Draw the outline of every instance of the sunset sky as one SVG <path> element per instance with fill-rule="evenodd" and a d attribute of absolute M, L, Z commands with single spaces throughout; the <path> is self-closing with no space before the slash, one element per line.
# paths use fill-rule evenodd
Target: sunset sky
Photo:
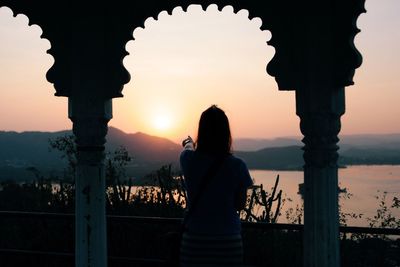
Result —
<path fill-rule="evenodd" d="M 133 78 L 123 89 L 124 98 L 113 100 L 114 117 L 110 124 L 127 132 L 142 132 L 165 137 L 177 141 L 189 134 L 194 136 L 201 111 L 215 103 L 225 110 L 230 120 L 234 137 L 261 137 L 265 138 L 300 135 L 298 118 L 295 114 L 294 92 L 278 91 L 275 80 L 266 73 L 266 65 L 274 55 L 274 49 L 267 45 L 271 33 L 259 29 L 262 21 L 258 19 L 249 20 L 247 11 L 243 10 L 235 15 L 231 7 L 225 7 L 221 13 L 213 4 L 206 12 L 197 6 L 190 6 L 188 12 L 183 12 L 180 8 L 175 9 L 172 16 L 163 11 L 156 21 L 150 17 L 145 24 L 145 28 L 132 29 L 135 40 L 125 45 L 130 54 L 123 62 Z M 364 57 L 363 65 L 356 70 L 355 85 L 346 89 L 346 113 L 342 118 L 342 134 L 377 133 L 400 133 L 400 29 L 400 0 L 367 0 L 366 7 L 368 13 L 361 15 L 357 23 L 362 32 L 357 35 L 355 44 Z M 40 38 L 41 30 L 37 25 L 29 26 L 27 17 L 21 14 L 14 18 L 10 9 L 0 8 L 0 130 L 30 130 L 53 131 L 71 128 L 71 123 L 67 117 L 67 99 L 54 97 L 54 89 L 44 76 L 53 63 L 53 57 L 45 53 L 50 47 L 49 41 Z"/>

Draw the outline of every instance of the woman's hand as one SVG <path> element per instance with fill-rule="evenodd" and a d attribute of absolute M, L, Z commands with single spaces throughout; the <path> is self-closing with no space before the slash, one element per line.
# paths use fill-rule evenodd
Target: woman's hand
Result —
<path fill-rule="evenodd" d="M 186 149 L 194 149 L 194 143 L 193 139 L 189 136 L 187 138 L 182 141 L 182 146 Z"/>

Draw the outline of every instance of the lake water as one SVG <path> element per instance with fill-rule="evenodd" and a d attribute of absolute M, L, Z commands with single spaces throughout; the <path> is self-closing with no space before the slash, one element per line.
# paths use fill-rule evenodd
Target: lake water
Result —
<path fill-rule="evenodd" d="M 346 188 L 353 196 L 349 199 L 340 200 L 344 212 L 364 213 L 363 218 L 355 220 L 348 220 L 348 225 L 363 226 L 369 225 L 365 219 L 367 217 L 372 218 L 376 213 L 379 202 L 374 196 L 381 197 L 383 192 L 387 192 L 387 202 L 389 207 L 394 196 L 400 197 L 400 165 L 373 165 L 363 166 L 350 166 L 339 170 L 339 182 L 340 188 Z M 303 172 L 299 171 L 281 171 L 251 170 L 250 172 L 256 184 L 263 184 L 265 189 L 269 189 L 274 185 L 276 176 L 279 174 L 280 178 L 278 189 L 282 189 L 284 195 L 292 199 L 294 202 L 286 202 L 282 215 L 278 221 L 282 223 L 287 222 L 283 212 L 290 207 L 294 207 L 298 204 L 302 204 L 301 196 L 298 194 L 299 184 L 303 182 Z M 400 218 L 400 209 L 392 209 L 397 218 Z"/>

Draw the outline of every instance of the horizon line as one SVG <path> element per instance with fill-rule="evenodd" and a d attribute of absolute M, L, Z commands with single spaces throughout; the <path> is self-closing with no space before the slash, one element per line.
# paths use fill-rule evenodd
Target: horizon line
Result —
<path fill-rule="evenodd" d="M 303 138 L 303 135 L 280 135 L 282 136 L 266 137 L 233 137 L 232 140 L 239 139 L 260 140 L 270 140 L 284 138 L 295 139 L 299 139 Z M 23 131 L 14 130 L 0 129 L 0 132 L 11 132 L 20 134 L 25 133 L 55 133 L 59 132 L 72 131 L 72 129 L 49 130 L 21 130 Z M 391 132 L 387 133 L 355 133 L 347 134 L 338 133 L 339 140 L 341 136 L 379 136 L 386 135 L 384 136 L 396 135 L 400 135 L 400 132 Z M 128 132 L 114 126 L 109 126 L 109 128 L 113 128 L 122 132 L 126 134 L 140 134 L 140 133 L 156 137 L 163 138 L 171 140 L 179 140 L 179 138 L 174 138 L 174 139 L 167 137 L 152 134 L 141 131 L 132 132 Z"/>

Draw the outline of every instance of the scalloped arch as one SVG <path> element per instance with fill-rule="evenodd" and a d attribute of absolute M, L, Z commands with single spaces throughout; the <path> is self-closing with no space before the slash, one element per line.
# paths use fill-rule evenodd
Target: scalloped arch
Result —
<path fill-rule="evenodd" d="M 121 97 L 123 85 L 129 82 L 130 75 L 123 65 L 123 60 L 127 54 L 126 47 L 127 42 L 133 39 L 133 30 L 138 27 L 144 28 L 145 20 L 150 17 L 157 19 L 160 13 L 164 11 L 171 15 L 176 6 L 187 12 L 189 5 L 198 4 L 205 10 L 214 3 L 220 11 L 227 6 L 232 6 L 234 14 L 243 9 L 247 10 L 249 20 L 258 17 L 263 21 L 259 30 L 270 30 L 271 38 L 267 43 L 275 48 L 275 54 L 267 66 L 267 73 L 276 78 L 280 90 L 295 90 L 313 83 L 324 83 L 330 86 L 351 86 L 355 69 L 361 65 L 361 57 L 354 45 L 354 37 L 357 32 L 354 22 L 363 10 L 364 0 L 333 0 L 322 2 L 315 0 L 309 2 L 293 1 L 289 3 L 275 0 L 170 0 L 160 1 L 156 0 L 134 1 L 116 0 L 112 3 L 69 1 L 40 1 L 34 2 L 23 0 L 0 0 L 0 6 L 8 6 L 14 13 L 26 15 L 32 24 L 37 24 L 42 30 L 42 37 L 50 42 L 51 47 L 47 52 L 53 56 L 54 63 L 46 75 L 48 81 L 54 85 L 57 96 L 67 96 L 84 93 L 88 95 L 97 94 L 105 98 Z M 73 87 L 72 79 L 83 77 L 75 67 L 76 61 L 85 70 L 86 79 L 97 84 L 81 89 Z M 323 40 L 334 40 L 332 45 Z M 308 38 L 302 37 L 305 31 Z M 82 40 L 79 44 L 75 40 Z"/>
<path fill-rule="evenodd" d="M 22 11 L 19 11 L 18 8 L 14 8 L 9 6 L 10 5 L 5 5 L 0 2 L 0 8 L 7 8 L 12 12 L 12 16 L 15 18 L 19 15 L 24 15 L 28 20 L 28 26 L 30 27 L 35 25 L 39 27 L 40 28 L 42 32 L 39 38 L 48 41 L 50 46 L 46 51 L 47 54 L 51 56 L 53 63 L 51 67 L 49 69 L 46 74 L 46 80 L 53 84 L 53 89 L 54 87 L 56 91 L 55 84 L 48 79 L 48 74 L 55 64 L 55 58 L 52 52 L 53 45 L 51 39 L 46 36 L 46 32 L 44 28 L 41 24 L 42 23 L 31 21 L 33 20 L 30 16 L 30 15 Z M 57 93 L 54 94 L 57 95 Z M 18 10 L 13 10 L 16 9 Z"/>
<path fill-rule="evenodd" d="M 211 6 L 216 6 L 218 11 L 222 12 L 223 10 L 224 9 L 228 7 L 232 7 L 233 10 L 232 10 L 234 14 L 239 14 L 237 13 L 245 9 L 248 13 L 248 17 L 250 21 L 251 20 L 255 18 L 260 18 L 262 22 L 262 20 L 261 16 L 255 16 L 252 11 L 248 8 L 245 7 L 241 8 L 236 7 L 236 4 L 230 4 L 218 5 L 216 1 L 215 3 L 197 4 L 199 3 L 187 3 L 183 5 L 177 5 L 170 8 L 164 9 L 159 9 L 158 11 L 154 11 L 154 13 L 146 18 L 147 19 L 143 20 L 141 24 L 137 25 L 136 24 L 135 30 L 138 26 L 139 27 L 145 28 L 145 22 L 148 18 L 152 18 L 157 21 L 161 13 L 165 12 L 169 15 L 172 16 L 175 9 L 180 8 L 184 11 L 182 12 L 188 12 L 188 7 L 196 5 L 201 6 L 201 7 L 203 11 L 207 11 Z M 268 29 L 264 23 L 262 23 L 260 27 L 261 30 L 268 30 Z"/>
<path fill-rule="evenodd" d="M 151 18 L 158 22 L 159 17 L 162 13 L 166 13 L 170 16 L 173 16 L 173 11 L 180 7 L 184 13 L 188 12 L 188 7 L 195 5 L 201 6 L 201 9 L 206 12 L 211 6 L 216 6 L 218 11 L 221 12 L 227 7 L 231 7 L 234 14 L 238 14 L 240 11 L 245 10 L 248 14 L 247 19 L 252 20 L 258 18 L 261 20 L 261 24 L 259 28 L 261 31 L 268 30 L 271 34 L 271 38 L 266 43 L 274 48 L 273 44 L 274 42 L 272 39 L 273 35 L 268 24 L 264 23 L 262 16 L 257 16 L 255 13 L 257 12 L 252 12 L 253 9 L 239 3 L 230 3 L 230 1 L 222 1 L 223 3 L 219 3 L 220 1 L 205 1 L 208 3 L 199 3 L 192 1 L 190 1 L 183 4 L 169 5 L 171 6 L 160 5 L 160 8 L 155 7 L 149 12 L 147 17 L 142 17 L 140 21 L 131 25 L 130 34 L 130 38 L 126 39 L 124 50 L 125 55 L 122 57 L 121 61 L 123 62 L 125 58 L 130 53 L 126 50 L 127 42 L 135 40 L 134 31 L 139 28 L 145 29 L 145 22 Z"/>
<path fill-rule="evenodd" d="M 225 4 L 219 6 L 217 2 L 213 3 L 212 0 L 211 3 L 197 3 L 193 2 L 193 3 L 189 2 L 182 5 L 182 4 L 173 5 L 168 8 L 161 8 L 154 10 L 151 14 L 144 18 L 136 25 L 132 25 L 131 34 L 131 38 L 126 40 L 125 47 L 126 49 L 126 44 L 130 41 L 135 39 L 132 33 L 138 28 L 145 29 L 145 23 L 148 19 L 152 18 L 156 21 L 158 21 L 160 15 L 165 12 L 172 17 L 174 9 L 181 8 L 183 12 L 188 12 L 189 5 L 190 6 L 196 5 L 201 6 L 202 10 L 206 12 L 212 5 L 216 6 L 218 11 L 222 12 L 226 7 L 232 7 L 234 14 L 238 14 L 240 11 L 244 10 L 248 12 L 248 19 L 251 20 L 258 18 L 261 20 L 260 30 L 262 31 L 266 30 L 270 31 L 269 27 L 264 23 L 261 16 L 256 16 L 247 8 L 236 8 L 236 4 L 230 4 L 229 1 Z M 267 43 L 272 46 L 272 37 Z M 130 54 L 125 49 L 126 55 Z"/>

